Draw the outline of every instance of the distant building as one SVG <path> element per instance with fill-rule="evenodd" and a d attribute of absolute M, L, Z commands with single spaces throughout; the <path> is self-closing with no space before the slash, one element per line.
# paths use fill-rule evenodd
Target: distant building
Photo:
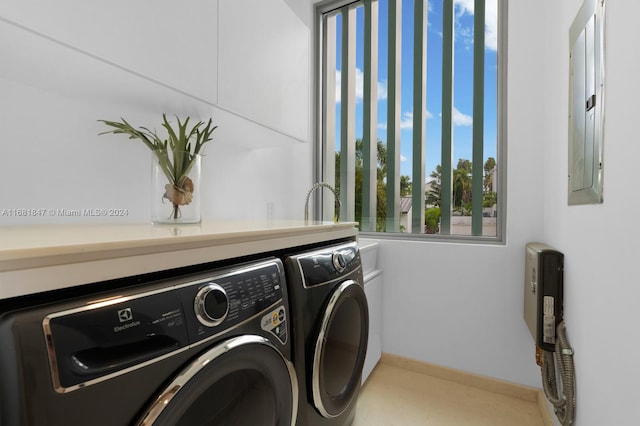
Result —
<path fill-rule="evenodd" d="M 412 222 L 411 218 L 412 204 L 412 197 L 401 197 L 400 202 L 400 228 L 403 232 L 412 233 Z"/>

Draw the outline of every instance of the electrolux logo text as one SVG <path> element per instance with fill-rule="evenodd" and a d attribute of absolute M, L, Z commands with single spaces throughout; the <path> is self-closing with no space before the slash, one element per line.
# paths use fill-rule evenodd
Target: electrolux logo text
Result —
<path fill-rule="evenodd" d="M 120 323 L 130 321 L 133 319 L 132 309 L 130 308 L 124 308 L 126 309 L 119 310 L 118 312 L 118 316 Z"/>
<path fill-rule="evenodd" d="M 131 308 L 126 308 L 117 311 L 117 315 L 120 323 L 127 323 L 120 326 L 114 326 L 114 332 L 119 332 L 130 328 L 135 327 L 140 325 L 140 321 L 133 321 L 133 314 Z"/>

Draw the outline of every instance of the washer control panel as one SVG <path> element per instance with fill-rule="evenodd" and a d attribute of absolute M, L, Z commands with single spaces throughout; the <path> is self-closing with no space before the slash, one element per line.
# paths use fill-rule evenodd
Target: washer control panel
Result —
<path fill-rule="evenodd" d="M 139 368 L 170 353 L 202 343 L 208 339 L 226 333 L 243 332 L 270 334 L 284 345 L 287 341 L 287 334 L 284 268 L 278 258 L 268 258 L 261 261 L 150 283 L 144 291 L 132 290 L 101 295 L 94 300 L 76 301 L 34 309 L 28 316 L 40 318 L 46 340 L 53 385 L 57 392 L 65 393 L 114 377 L 132 369 Z"/>
<path fill-rule="evenodd" d="M 219 274 L 185 285 L 180 291 L 182 300 L 191 298 L 194 316 L 187 319 L 189 331 L 192 340 L 200 340 L 219 333 L 245 321 L 273 305 L 283 298 L 283 287 L 285 283 L 282 265 L 279 259 L 271 259 L 263 262 L 250 264 L 245 267 L 237 267 L 227 270 L 222 270 Z"/>

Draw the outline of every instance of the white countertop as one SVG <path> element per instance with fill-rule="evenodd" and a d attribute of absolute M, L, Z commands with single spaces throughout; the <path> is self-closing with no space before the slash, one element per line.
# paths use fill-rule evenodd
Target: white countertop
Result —
<path fill-rule="evenodd" d="M 214 261 L 358 235 L 354 223 L 312 222 L 306 224 L 302 221 L 228 222 L 217 221 L 193 225 L 108 224 L 100 225 L 49 225 L 0 227 L 0 299 L 105 280 Z"/>

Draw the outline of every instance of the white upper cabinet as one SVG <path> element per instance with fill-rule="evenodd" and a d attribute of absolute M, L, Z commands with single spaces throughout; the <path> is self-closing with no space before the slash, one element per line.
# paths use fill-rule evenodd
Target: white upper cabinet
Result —
<path fill-rule="evenodd" d="M 191 0 L 184 2 L 169 0 L 112 0 L 105 2 L 70 0 L 9 0 L 0 2 L 0 54 L 4 64 L 0 69 L 0 78 L 49 92 L 76 101 L 113 105 L 114 114 L 107 115 L 115 120 L 120 113 L 133 120 L 138 115 L 180 114 L 204 120 L 212 115 L 220 128 L 217 134 L 220 141 L 253 148 L 276 146 L 293 141 L 308 141 L 310 132 L 310 26 L 282 0 Z"/>
<path fill-rule="evenodd" d="M 218 104 L 223 108 L 302 141 L 309 141 L 310 75 L 310 28 L 281 0 L 219 0 L 218 89 Z"/>
<path fill-rule="evenodd" d="M 216 85 L 217 77 L 217 0 L 190 0 L 186 2 L 178 2 L 171 0 L 111 0 L 107 2 L 97 2 L 73 0 L 9 0 L 0 4 L 0 17 L 26 31 L 41 37 L 43 47 L 48 42 L 68 47 L 115 65 L 151 80 L 214 104 L 217 97 Z M 72 76 L 77 70 L 64 70 L 78 65 L 59 62 L 53 65 L 63 73 L 67 71 Z M 118 82 L 104 81 L 105 86 L 117 86 Z M 85 72 L 91 73 L 91 61 L 87 61 Z"/>

